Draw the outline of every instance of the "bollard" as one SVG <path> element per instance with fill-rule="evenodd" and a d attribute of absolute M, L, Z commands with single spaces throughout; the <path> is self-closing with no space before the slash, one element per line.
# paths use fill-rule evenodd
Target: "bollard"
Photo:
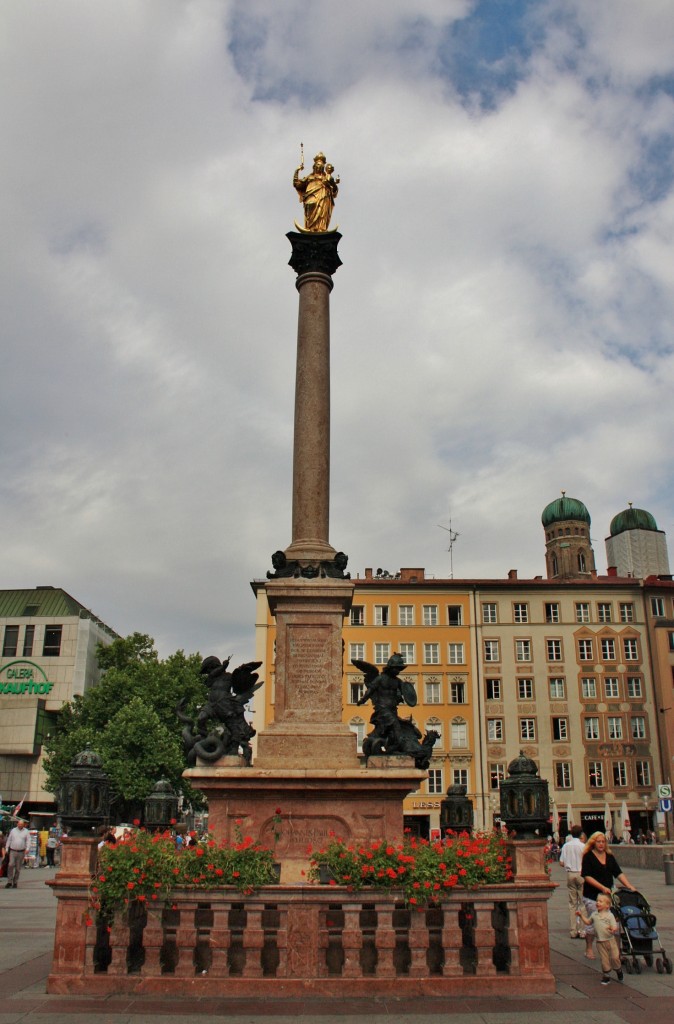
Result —
<path fill-rule="evenodd" d="M 670 885 L 674 885 L 674 855 L 665 855 L 663 859 L 663 864 L 665 875 L 665 884 Z"/>

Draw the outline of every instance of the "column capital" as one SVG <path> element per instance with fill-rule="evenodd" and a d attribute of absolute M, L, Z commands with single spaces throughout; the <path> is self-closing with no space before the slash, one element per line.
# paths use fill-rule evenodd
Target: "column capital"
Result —
<path fill-rule="evenodd" d="M 290 241 L 292 248 L 292 252 L 289 264 L 299 276 L 309 273 L 318 273 L 331 277 L 342 263 L 337 251 L 338 244 L 342 236 L 337 230 L 329 232 L 288 232 L 286 236 Z"/>

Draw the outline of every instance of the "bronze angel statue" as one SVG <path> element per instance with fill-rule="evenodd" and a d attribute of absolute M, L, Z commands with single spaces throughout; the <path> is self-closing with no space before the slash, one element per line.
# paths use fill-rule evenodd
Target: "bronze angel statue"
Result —
<path fill-rule="evenodd" d="M 406 666 L 401 655 L 395 652 L 381 672 L 376 666 L 360 660 L 353 660 L 352 664 L 364 674 L 365 690 L 357 704 L 362 705 L 371 700 L 374 707 L 370 720 L 373 730 L 363 741 L 363 752 L 366 757 L 386 755 L 406 755 L 414 758 L 416 767 L 424 770 L 429 767 L 433 747 L 440 735 L 430 729 L 424 737 L 411 718 L 401 719 L 398 715 L 398 705 L 405 704 L 411 707 L 416 706 L 417 696 L 413 684 L 398 677 Z"/>
<path fill-rule="evenodd" d="M 256 690 L 263 686 L 256 672 L 262 662 L 251 662 L 242 664 L 232 672 L 228 672 L 229 658 L 222 662 L 214 655 L 203 660 L 201 670 L 208 692 L 208 699 L 198 710 L 196 722 L 184 712 L 184 701 L 179 704 L 176 710 L 179 718 L 185 725 L 182 735 L 188 762 L 192 767 L 198 758 L 208 762 L 213 762 L 226 755 L 242 755 L 247 765 L 252 763 L 252 748 L 250 742 L 256 731 L 245 716 L 245 708 Z"/>

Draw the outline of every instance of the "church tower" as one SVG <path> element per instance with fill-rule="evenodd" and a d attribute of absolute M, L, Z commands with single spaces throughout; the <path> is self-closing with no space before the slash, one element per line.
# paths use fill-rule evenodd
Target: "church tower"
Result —
<path fill-rule="evenodd" d="M 666 537 L 664 531 L 658 529 L 657 524 L 652 514 L 643 509 L 633 508 L 630 502 L 629 507 L 614 517 L 610 525 L 610 535 L 606 539 L 607 565 L 616 567 L 618 575 L 642 578 L 652 575 L 670 575 Z"/>
<path fill-rule="evenodd" d="M 590 532 L 591 517 L 586 507 L 581 501 L 568 497 L 563 490 L 561 497 L 548 504 L 544 510 L 541 517 L 546 539 L 546 574 L 548 579 L 560 579 L 589 578 L 595 569 L 594 553 L 591 545 Z"/>

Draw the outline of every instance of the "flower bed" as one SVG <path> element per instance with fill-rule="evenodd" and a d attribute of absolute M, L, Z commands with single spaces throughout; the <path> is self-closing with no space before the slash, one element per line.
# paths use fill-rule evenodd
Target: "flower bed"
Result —
<path fill-rule="evenodd" d="M 375 841 L 365 845 L 347 844 L 335 836 L 321 850 L 312 852 L 310 880 L 319 881 L 322 875 L 321 868 L 327 868 L 331 876 L 330 884 L 358 890 L 365 886 L 387 890 L 394 889 L 402 891 L 408 904 L 421 906 L 444 898 L 456 888 L 475 889 L 488 884 L 499 884 L 513 880 L 510 858 L 507 853 L 505 839 L 500 832 L 477 832 L 472 835 L 450 833 L 442 840 L 432 842 L 409 835 L 397 844 Z"/>
<path fill-rule="evenodd" d="M 255 843 L 251 837 L 239 835 L 236 844 L 218 844 L 212 839 L 196 842 L 190 846 L 177 849 L 175 839 L 170 833 L 152 834 L 139 830 L 120 841 L 114 846 L 105 846 L 99 852 L 97 870 L 89 889 L 91 911 L 109 920 L 113 919 L 116 912 L 135 901 L 150 905 L 160 902 L 170 902 L 172 892 L 176 889 L 218 890 L 226 886 L 234 886 L 242 893 L 248 895 L 263 886 L 273 884 L 278 878 L 273 852 Z"/>

